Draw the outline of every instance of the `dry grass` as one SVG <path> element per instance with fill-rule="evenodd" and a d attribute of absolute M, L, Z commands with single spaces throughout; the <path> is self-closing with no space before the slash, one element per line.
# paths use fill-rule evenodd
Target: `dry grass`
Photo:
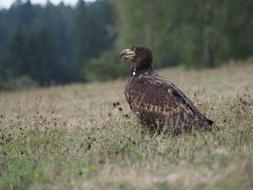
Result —
<path fill-rule="evenodd" d="M 182 135 L 175 137 L 161 135 L 153 137 L 148 136 L 142 133 L 134 116 L 130 112 L 122 94 L 125 80 L 112 82 L 83 85 L 74 85 L 12 93 L 0 92 L 0 189 L 132 189 L 253 189 L 253 96 L 253 65 L 251 61 L 242 65 L 230 65 L 215 70 L 195 71 L 184 71 L 180 68 L 164 70 L 160 72 L 180 87 L 209 118 L 214 119 L 221 129 L 210 132 L 195 132 L 189 135 Z M 120 101 L 123 113 L 113 108 L 112 103 Z M 128 113 L 130 118 L 123 117 Z"/>

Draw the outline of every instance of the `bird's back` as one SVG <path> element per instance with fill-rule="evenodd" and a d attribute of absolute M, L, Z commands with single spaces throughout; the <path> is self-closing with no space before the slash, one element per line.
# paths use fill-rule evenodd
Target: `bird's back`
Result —
<path fill-rule="evenodd" d="M 143 126 L 153 130 L 160 131 L 167 129 L 175 128 L 186 131 L 191 131 L 193 127 L 200 128 L 208 128 L 212 125 L 212 121 L 208 119 L 203 115 L 199 111 L 193 104 L 191 100 L 187 98 L 185 94 L 172 83 L 164 79 L 156 73 L 152 71 L 153 72 L 146 72 L 142 73 L 137 76 L 131 76 L 125 88 L 125 93 L 124 93 L 132 111 L 136 113 L 141 122 Z"/>

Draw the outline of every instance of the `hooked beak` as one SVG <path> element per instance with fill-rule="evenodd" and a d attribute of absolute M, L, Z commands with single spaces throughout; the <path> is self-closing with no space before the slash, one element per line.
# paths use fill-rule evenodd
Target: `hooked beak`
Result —
<path fill-rule="evenodd" d="M 121 51 L 120 56 L 121 60 L 127 60 L 132 59 L 135 55 L 135 51 L 134 51 L 130 49 L 125 49 Z"/>

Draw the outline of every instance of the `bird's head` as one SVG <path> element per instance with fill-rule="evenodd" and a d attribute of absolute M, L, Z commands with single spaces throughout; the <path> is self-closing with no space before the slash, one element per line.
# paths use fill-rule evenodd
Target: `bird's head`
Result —
<path fill-rule="evenodd" d="M 137 45 L 136 45 L 132 47 L 131 48 L 122 50 L 120 54 L 120 57 L 122 61 L 129 60 L 131 60 L 133 64 L 132 66 L 132 70 L 136 71 L 134 72 L 139 72 L 147 70 L 152 69 L 152 65 L 153 58 L 152 53 L 150 49 L 143 46 Z"/>

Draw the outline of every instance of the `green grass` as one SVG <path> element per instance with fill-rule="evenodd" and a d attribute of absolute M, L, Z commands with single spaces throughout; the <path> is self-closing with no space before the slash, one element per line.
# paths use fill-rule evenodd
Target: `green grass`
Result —
<path fill-rule="evenodd" d="M 216 70 L 196 71 L 185 71 L 178 69 L 162 71 L 163 75 L 178 85 L 208 117 L 216 121 L 219 128 L 208 132 L 195 131 L 191 134 L 185 134 L 178 136 L 149 136 L 142 131 L 135 117 L 130 111 L 122 94 L 125 81 L 120 81 L 83 85 L 76 85 L 11 93 L 1 92 L 0 98 L 0 189 L 119 189 L 125 190 L 132 189 L 222 189 L 253 189 L 253 99 L 251 95 L 253 91 L 253 65 L 246 64 L 242 66 L 227 66 Z M 114 109 L 111 104 L 116 101 L 120 101 L 124 114 Z M 130 118 L 123 117 L 125 113 L 130 114 Z"/>

